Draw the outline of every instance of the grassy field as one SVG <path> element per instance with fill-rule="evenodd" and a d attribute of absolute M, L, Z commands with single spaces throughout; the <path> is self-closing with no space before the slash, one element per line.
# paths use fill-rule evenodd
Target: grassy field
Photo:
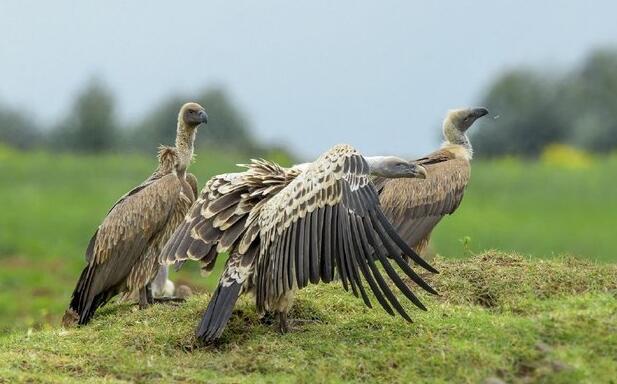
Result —
<path fill-rule="evenodd" d="M 220 343 L 209 347 L 197 346 L 193 337 L 194 327 L 208 299 L 207 295 L 194 296 L 181 307 L 157 305 L 141 312 L 128 305 L 112 305 L 105 307 L 89 326 L 76 329 L 57 329 L 14 335 L 0 340 L 0 382 L 80 382 L 103 383 L 148 382 L 301 383 L 328 382 L 388 382 L 481 383 L 490 378 L 499 378 L 509 383 L 615 383 L 617 372 L 617 267 L 613 264 L 599 264 L 570 257 L 545 261 L 497 252 L 489 252 L 463 260 L 436 258 L 435 265 L 442 274 L 427 277 L 442 295 L 434 296 L 420 295 L 430 311 L 423 312 L 406 305 L 415 322 L 410 325 L 399 317 L 392 318 L 379 308 L 371 309 L 336 285 L 312 286 L 300 292 L 291 316 L 301 320 L 289 334 L 279 335 L 273 326 L 260 322 L 248 297 L 241 300 Z"/>
<path fill-rule="evenodd" d="M 29 328 L 39 329 L 55 326 L 67 303 L 76 278 L 84 264 L 83 253 L 91 235 L 109 208 L 118 197 L 149 175 L 154 166 L 153 159 L 139 155 L 76 156 L 41 153 L 21 153 L 0 148 L 0 198 L 2 209 L 0 216 L 0 334 L 6 334 L 10 329 L 24 333 Z M 433 250 L 450 258 L 461 258 L 486 249 L 513 250 L 532 257 L 545 258 L 564 253 L 577 257 L 605 262 L 616 262 L 617 238 L 614 234 L 617 220 L 617 157 L 613 156 L 577 169 L 559 166 L 510 160 L 474 163 L 471 184 L 461 207 L 454 216 L 446 218 L 434 233 Z M 248 160 L 240 154 L 207 152 L 199 155 L 192 169 L 202 184 L 213 174 L 233 170 L 233 164 Z M 208 280 L 201 279 L 194 269 L 189 268 L 174 278 L 203 290 L 213 285 L 216 274 Z"/>
<path fill-rule="evenodd" d="M 438 253 L 451 257 L 463 257 L 467 250 L 478 252 L 485 249 L 498 249 L 518 252 L 536 257 L 546 258 L 565 253 L 580 257 L 605 262 L 617 262 L 617 238 L 615 231 L 617 224 L 617 155 L 600 159 L 586 166 L 574 168 L 539 162 L 526 162 L 510 159 L 486 162 L 474 162 L 470 184 L 461 206 L 455 214 L 443 220 L 436 230 L 433 239 L 434 248 Z"/>

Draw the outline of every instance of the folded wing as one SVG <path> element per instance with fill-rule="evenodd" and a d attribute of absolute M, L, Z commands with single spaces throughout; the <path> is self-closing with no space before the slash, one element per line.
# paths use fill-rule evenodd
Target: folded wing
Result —
<path fill-rule="evenodd" d="M 428 240 L 433 229 L 445 215 L 453 213 L 461 203 L 470 175 L 470 166 L 468 160 L 454 158 L 453 154 L 443 149 L 416 161 L 428 170 L 426 179 L 385 179 L 375 180 L 383 209 L 384 213 L 403 240 L 418 252 L 426 247 Z"/>

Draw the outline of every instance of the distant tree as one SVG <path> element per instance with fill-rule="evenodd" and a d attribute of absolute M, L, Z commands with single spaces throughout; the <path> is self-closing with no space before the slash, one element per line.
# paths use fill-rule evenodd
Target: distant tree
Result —
<path fill-rule="evenodd" d="M 563 94 L 569 96 L 563 100 L 568 103 L 563 107 L 572 125 L 572 133 L 569 140 L 571 144 L 593 151 L 605 152 L 617 148 L 617 51 L 602 50 L 594 53 L 586 60 L 581 69 L 574 73 Z"/>
<path fill-rule="evenodd" d="M 484 98 L 482 104 L 487 107 L 494 117 L 499 118 L 481 120 L 477 130 L 472 131 L 472 142 L 477 154 L 484 156 L 493 156 L 507 154 L 520 154 L 528 156 L 538 155 L 547 144 L 560 141 L 565 137 L 564 123 L 556 102 L 558 95 L 555 81 L 547 76 L 524 70 L 518 70 L 504 74 L 493 84 Z"/>
<path fill-rule="evenodd" d="M 0 105 L 0 142 L 19 149 L 29 149 L 38 146 L 42 143 L 41 133 L 34 122 L 34 117 Z"/>
<path fill-rule="evenodd" d="M 604 152 L 617 149 L 617 50 L 601 50 L 595 52 L 585 61 L 581 67 L 560 76 L 547 74 L 539 71 L 521 70 L 511 71 L 502 75 L 490 86 L 482 102 L 495 115 L 499 115 L 498 119 L 481 121 L 477 130 L 472 132 L 472 140 L 478 156 L 494 156 L 506 154 L 514 154 L 528 156 L 538 156 L 547 145 L 555 143 L 567 143 L 586 150 Z"/>
<path fill-rule="evenodd" d="M 242 114 L 222 89 L 216 88 L 200 92 L 195 96 L 174 96 L 165 100 L 158 106 L 141 122 L 134 128 L 132 136 L 134 145 L 146 151 L 152 151 L 160 144 L 173 144 L 178 112 L 181 105 L 188 101 L 195 101 L 205 107 L 209 116 L 208 125 L 200 128 L 197 137 L 197 146 L 203 146 L 224 147 L 236 149 L 240 151 L 252 151 L 258 146 L 251 135 L 249 126 Z"/>
<path fill-rule="evenodd" d="M 67 119 L 56 128 L 52 134 L 52 143 L 55 147 L 83 152 L 102 152 L 114 149 L 117 142 L 117 136 L 119 132 L 115 117 L 114 104 L 114 98 L 110 91 L 101 81 L 94 79 L 89 82 L 76 98 L 71 112 Z"/>

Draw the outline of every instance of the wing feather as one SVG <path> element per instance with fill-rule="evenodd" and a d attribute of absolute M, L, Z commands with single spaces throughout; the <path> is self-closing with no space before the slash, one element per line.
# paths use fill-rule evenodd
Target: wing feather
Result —
<path fill-rule="evenodd" d="M 255 220 L 263 203 L 284 187 L 299 173 L 295 170 L 284 168 L 264 160 L 253 160 L 246 171 L 216 176 L 208 181 L 184 221 L 169 240 L 161 253 L 160 263 L 181 265 L 184 260 L 201 260 L 206 270 L 212 267 L 216 261 L 216 253 L 211 249 L 215 248 L 219 252 L 226 251 L 230 253 L 237 252 L 241 255 L 247 254 L 251 247 L 258 246 L 257 239 L 259 228 Z"/>

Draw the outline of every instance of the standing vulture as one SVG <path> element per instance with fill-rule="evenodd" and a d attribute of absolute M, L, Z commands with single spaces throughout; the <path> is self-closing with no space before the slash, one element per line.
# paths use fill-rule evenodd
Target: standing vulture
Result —
<path fill-rule="evenodd" d="M 381 205 L 386 216 L 409 247 L 413 248 L 417 254 L 422 253 L 428 244 L 431 232 L 444 215 L 453 213 L 461 202 L 465 188 L 469 180 L 470 174 L 470 162 L 473 153 L 471 145 L 466 132 L 477 119 L 488 114 L 488 110 L 484 108 L 450 110 L 443 121 L 443 132 L 445 141 L 439 150 L 414 161 L 427 169 L 428 175 L 425 179 L 410 179 L 390 180 L 383 178 L 376 178 L 374 182 L 379 193 Z"/>
<path fill-rule="evenodd" d="M 255 292 L 257 312 L 274 311 L 278 314 L 280 332 L 287 332 L 287 314 L 292 304 L 294 291 L 313 283 L 333 281 L 336 272 L 346 291 L 350 288 L 356 296 L 360 295 L 367 306 L 372 307 L 364 285 L 368 285 L 382 307 L 391 315 L 397 313 L 411 321 L 384 278 L 384 273 L 408 299 L 421 309 L 426 309 L 396 272 L 389 259 L 393 260 L 408 277 L 428 292 L 435 293 L 402 259 L 403 254 L 428 270 L 437 272 L 409 248 L 398 236 L 381 211 L 378 196 L 369 175 L 391 178 L 406 177 L 424 177 L 426 171 L 420 166 L 395 157 L 365 158 L 349 145 L 337 145 L 312 163 L 289 169 L 264 161 L 254 161 L 245 172 L 218 176 L 208 182 L 184 222 L 171 237 L 161 254 L 161 261 L 168 264 L 188 259 L 199 259 L 210 270 L 218 252 L 228 251 L 230 256 L 222 276 L 197 330 L 197 338 L 205 342 L 213 341 L 221 335 L 239 295 L 244 292 Z M 385 246 L 386 252 L 381 251 L 381 243 Z"/>
<path fill-rule="evenodd" d="M 159 269 L 158 257 L 161 249 L 169 237 L 184 218 L 195 198 L 191 183 L 197 184 L 193 176 L 185 172 L 193 156 L 193 148 L 196 129 L 200 124 L 207 122 L 207 115 L 204 108 L 195 103 L 187 103 L 182 107 L 178 116 L 176 147 L 161 147 L 159 154 L 159 165 L 155 172 L 140 185 L 134 188 L 118 200 L 111 209 L 91 239 L 86 251 L 87 265 L 81 274 L 73 293 L 72 299 L 63 319 L 63 325 L 87 324 L 96 310 L 114 296 L 123 292 L 139 291 L 139 303 L 142 308 L 152 303 L 150 284 Z"/>

